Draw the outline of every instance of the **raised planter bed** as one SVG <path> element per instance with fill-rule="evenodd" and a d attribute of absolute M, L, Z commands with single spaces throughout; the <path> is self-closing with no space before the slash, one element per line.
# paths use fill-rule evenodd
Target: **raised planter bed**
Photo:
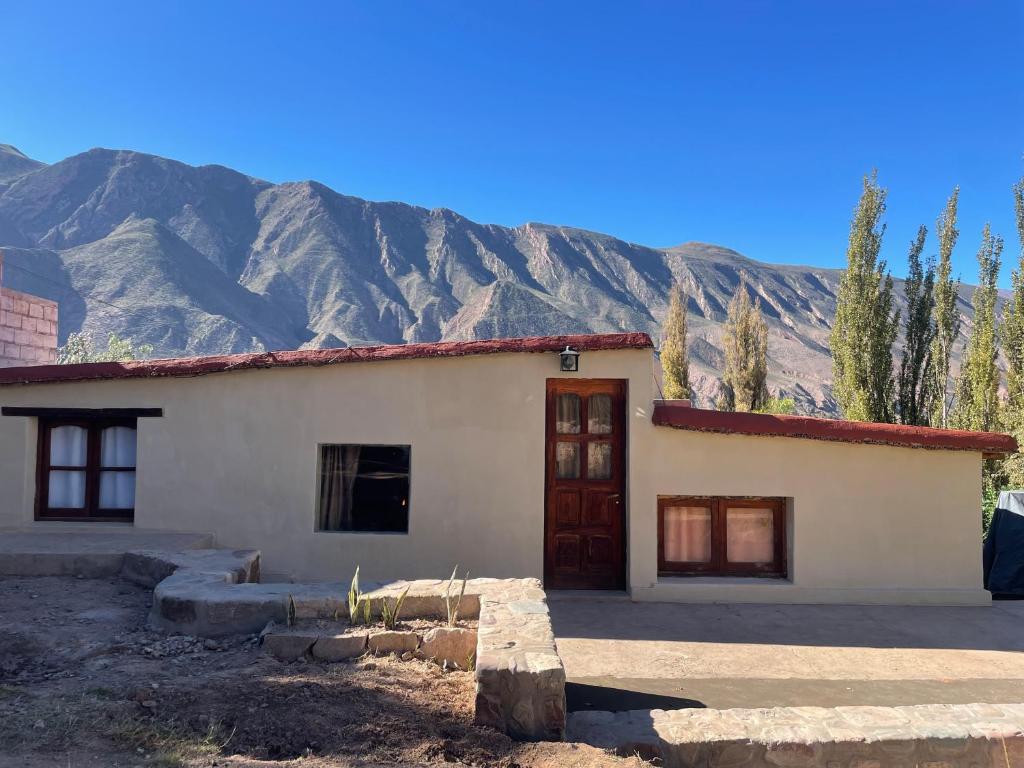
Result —
<path fill-rule="evenodd" d="M 460 616 L 478 620 L 475 672 L 476 684 L 476 722 L 496 728 L 520 740 L 562 740 L 565 732 L 565 671 L 557 652 L 544 592 L 537 579 L 472 579 L 467 582 Z M 259 632 L 272 620 L 285 625 L 291 604 L 295 620 L 347 618 L 347 584 L 258 584 L 259 552 L 252 551 L 175 552 L 132 551 L 125 554 L 122 576 L 155 590 L 150 623 L 167 631 L 203 637 L 212 637 Z M 374 619 L 379 618 L 382 600 L 394 601 L 406 592 L 401 617 L 407 621 L 414 618 L 442 620 L 446 617 L 445 594 L 448 580 L 395 581 L 366 591 Z M 335 655 L 343 652 L 336 635 L 325 632 L 323 638 L 335 638 Z M 323 655 L 332 644 L 329 640 L 320 647 Z M 309 652 L 321 638 L 319 633 Z M 300 648 L 305 640 L 294 641 Z"/>

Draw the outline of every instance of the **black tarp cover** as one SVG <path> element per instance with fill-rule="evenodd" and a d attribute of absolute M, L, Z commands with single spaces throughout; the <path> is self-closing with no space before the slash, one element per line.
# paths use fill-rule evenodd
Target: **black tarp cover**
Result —
<path fill-rule="evenodd" d="M 1003 491 L 1000 495 L 988 534 L 985 539 L 983 553 L 984 575 L 984 585 L 994 596 L 1017 597 L 1024 598 L 1024 491 Z"/>

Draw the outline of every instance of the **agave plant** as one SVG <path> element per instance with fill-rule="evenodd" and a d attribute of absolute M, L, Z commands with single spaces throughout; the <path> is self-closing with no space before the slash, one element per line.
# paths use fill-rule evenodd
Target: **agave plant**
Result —
<path fill-rule="evenodd" d="M 296 605 L 292 594 L 289 594 L 288 597 L 286 617 L 286 625 L 290 627 L 294 626 L 296 621 L 296 613 L 297 615 Z"/>
<path fill-rule="evenodd" d="M 453 599 L 452 590 L 456 577 L 458 567 L 457 563 L 447 584 L 445 595 L 445 601 L 447 616 L 447 627 L 454 627 L 457 625 L 460 608 L 465 591 L 469 573 L 468 570 L 462 580 L 457 599 Z"/>
<path fill-rule="evenodd" d="M 396 627 L 402 606 L 411 586 L 408 584 L 393 604 L 385 597 L 381 599 L 381 616 L 385 629 L 392 630 Z"/>
<path fill-rule="evenodd" d="M 350 624 L 355 625 L 358 621 L 358 611 L 362 597 L 359 584 L 359 566 L 357 565 L 347 596 L 348 613 Z"/>

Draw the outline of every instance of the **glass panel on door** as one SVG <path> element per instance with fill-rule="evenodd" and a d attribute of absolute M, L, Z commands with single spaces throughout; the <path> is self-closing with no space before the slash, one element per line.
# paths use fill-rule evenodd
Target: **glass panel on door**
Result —
<path fill-rule="evenodd" d="M 594 394 L 589 397 L 588 404 L 588 433 L 593 434 L 612 434 L 612 397 L 608 394 Z"/>
<path fill-rule="evenodd" d="M 560 479 L 578 479 L 580 476 L 580 465 L 579 444 L 574 442 L 558 442 L 556 445 L 556 477 Z"/>
<path fill-rule="evenodd" d="M 556 433 L 561 434 L 579 434 L 581 430 L 581 399 L 578 394 L 567 393 L 558 395 L 556 402 Z"/>

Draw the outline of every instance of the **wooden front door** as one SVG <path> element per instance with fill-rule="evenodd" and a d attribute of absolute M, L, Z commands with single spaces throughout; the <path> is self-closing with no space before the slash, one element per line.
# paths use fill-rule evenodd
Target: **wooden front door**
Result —
<path fill-rule="evenodd" d="M 626 383 L 620 380 L 549 379 L 547 383 L 546 426 L 545 587 L 560 589 L 621 589 L 625 588 L 624 491 L 625 399 Z"/>

